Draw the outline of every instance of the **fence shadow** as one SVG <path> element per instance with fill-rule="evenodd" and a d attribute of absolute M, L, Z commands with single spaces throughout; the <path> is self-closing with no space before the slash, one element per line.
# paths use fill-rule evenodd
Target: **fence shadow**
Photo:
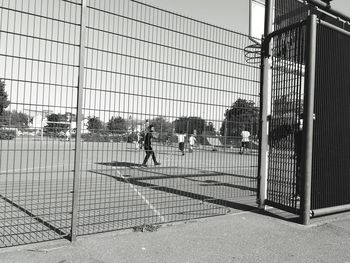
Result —
<path fill-rule="evenodd" d="M 122 178 L 103 172 L 90 170 L 89 172 L 109 177 L 113 179 L 124 183 L 126 182 L 133 185 L 148 188 L 154 190 L 161 191 L 166 193 L 173 194 L 193 199 L 195 199 L 209 203 L 222 206 L 244 211 L 251 211 L 257 208 L 255 206 L 249 205 L 242 203 L 234 202 L 230 200 L 226 200 L 218 198 L 214 198 L 214 197 L 201 194 L 166 186 L 160 186 L 149 182 L 145 182 L 140 178 L 127 178 L 129 179 Z"/>
<path fill-rule="evenodd" d="M 127 162 L 122 162 L 116 161 L 114 162 L 104 162 L 98 163 L 96 164 L 103 165 L 117 167 L 141 167 L 141 164 L 137 163 Z"/>

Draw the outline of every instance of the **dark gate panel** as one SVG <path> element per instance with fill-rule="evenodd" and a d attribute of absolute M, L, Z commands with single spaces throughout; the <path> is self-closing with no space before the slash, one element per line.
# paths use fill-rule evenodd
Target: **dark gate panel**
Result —
<path fill-rule="evenodd" d="M 304 65 L 305 26 L 299 25 L 278 35 L 273 38 L 272 69 L 271 113 L 269 125 L 269 154 L 268 173 L 267 204 L 275 206 L 291 212 L 297 212 L 299 208 L 299 202 L 294 198 L 297 194 L 297 177 L 298 167 L 297 162 L 298 158 L 295 146 L 295 141 L 300 121 L 300 116 L 303 107 Z"/>
<path fill-rule="evenodd" d="M 315 93 L 315 112 L 316 118 L 314 122 L 313 153 L 312 176 L 312 190 L 311 209 L 316 209 L 341 205 L 350 204 L 350 104 L 350 37 L 338 32 L 323 25 L 318 25 L 317 34 L 316 78 Z"/>

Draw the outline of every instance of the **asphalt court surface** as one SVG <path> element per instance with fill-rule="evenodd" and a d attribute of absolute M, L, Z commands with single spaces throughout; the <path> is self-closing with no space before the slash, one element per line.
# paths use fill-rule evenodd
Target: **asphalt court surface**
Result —
<path fill-rule="evenodd" d="M 106 153 L 107 145 L 86 144 L 82 156 L 83 163 L 80 180 L 79 201 L 78 235 L 83 235 L 134 227 L 143 224 L 155 224 L 222 215 L 234 211 L 235 204 L 255 199 L 256 175 L 255 155 L 241 155 L 230 152 L 215 152 L 196 149 L 193 154 L 188 154 L 184 157 L 173 147 L 156 146 L 156 153 L 163 165 L 155 167 L 149 160 L 150 167 L 145 168 L 139 166 L 145 154 L 143 150 L 129 149 L 131 145 L 117 144 Z M 58 239 L 69 235 L 72 216 L 73 180 L 74 176 L 72 157 L 70 144 L 60 145 L 61 149 L 50 152 L 49 148 L 47 159 L 43 160 L 43 154 L 17 151 L 11 152 L 2 168 L 0 184 L 0 247 Z"/>
<path fill-rule="evenodd" d="M 122 177 L 116 169 L 87 171 L 80 184 L 79 221 L 78 233 L 82 235 L 127 228 L 144 224 L 155 224 L 167 222 L 186 220 L 194 218 L 222 215 L 230 212 L 227 208 L 211 201 L 216 198 L 212 195 L 208 195 L 208 189 L 201 191 L 197 189 L 202 182 L 193 182 L 191 177 L 183 178 L 178 175 L 174 178 L 168 179 L 169 175 L 165 178 L 164 171 L 169 169 L 162 168 L 156 170 L 147 168 L 147 171 L 136 171 L 133 169 L 120 169 L 124 172 L 128 170 L 127 179 Z M 31 243 L 35 241 L 58 239 L 68 234 L 70 230 L 72 199 L 72 180 L 56 181 L 47 182 L 46 186 L 27 181 L 26 192 L 20 186 L 20 182 L 12 183 L 11 192 L 6 198 L 5 194 L 1 200 L 2 219 L 0 226 L 1 246 L 7 246 L 13 243 Z M 137 174 L 136 180 L 130 179 Z"/>

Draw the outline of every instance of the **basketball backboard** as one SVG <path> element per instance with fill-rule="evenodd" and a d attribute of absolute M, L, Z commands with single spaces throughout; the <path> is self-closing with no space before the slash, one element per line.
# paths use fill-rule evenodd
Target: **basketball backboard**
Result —
<path fill-rule="evenodd" d="M 260 42 L 261 39 L 264 33 L 264 26 L 265 6 L 265 1 L 263 0 L 249 0 L 249 36 L 259 42 Z"/>

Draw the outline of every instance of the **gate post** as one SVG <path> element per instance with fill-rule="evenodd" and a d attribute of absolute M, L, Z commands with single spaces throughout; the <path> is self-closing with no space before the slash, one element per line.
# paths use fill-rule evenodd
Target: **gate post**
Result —
<path fill-rule="evenodd" d="M 311 196 L 311 187 L 312 165 L 312 154 L 313 132 L 314 101 L 315 79 L 316 48 L 317 15 L 313 14 L 308 17 L 307 21 L 306 42 L 305 76 L 304 99 L 304 111 L 303 138 L 302 159 L 303 161 L 301 165 L 302 184 L 301 199 L 301 220 L 304 225 L 309 224 L 310 218 Z"/>
<path fill-rule="evenodd" d="M 260 93 L 260 130 L 259 135 L 260 139 L 259 152 L 258 179 L 258 204 L 261 209 L 265 209 L 265 201 L 267 198 L 267 186 L 268 152 L 268 119 L 269 97 L 270 92 L 269 92 L 271 80 L 270 78 L 271 68 L 269 56 L 271 49 L 270 39 L 266 38 L 272 31 L 272 18 L 273 12 L 274 0 L 266 0 L 265 11 L 264 34 L 264 38 L 262 42 L 261 57 L 261 71 L 260 80 L 261 84 Z M 267 45 L 264 44 L 264 41 L 268 41 Z M 263 50 L 265 46 L 267 50 Z"/>
<path fill-rule="evenodd" d="M 87 7 L 86 0 L 81 0 L 81 13 L 80 36 L 79 61 L 78 85 L 77 100 L 77 116 L 76 120 L 77 124 L 75 147 L 74 174 L 73 188 L 72 207 L 71 231 L 70 236 L 71 241 L 76 241 L 78 220 L 79 202 L 80 173 L 81 171 L 81 125 L 82 119 L 83 87 L 85 79 L 84 75 L 85 53 L 86 29 L 86 9 Z"/>

